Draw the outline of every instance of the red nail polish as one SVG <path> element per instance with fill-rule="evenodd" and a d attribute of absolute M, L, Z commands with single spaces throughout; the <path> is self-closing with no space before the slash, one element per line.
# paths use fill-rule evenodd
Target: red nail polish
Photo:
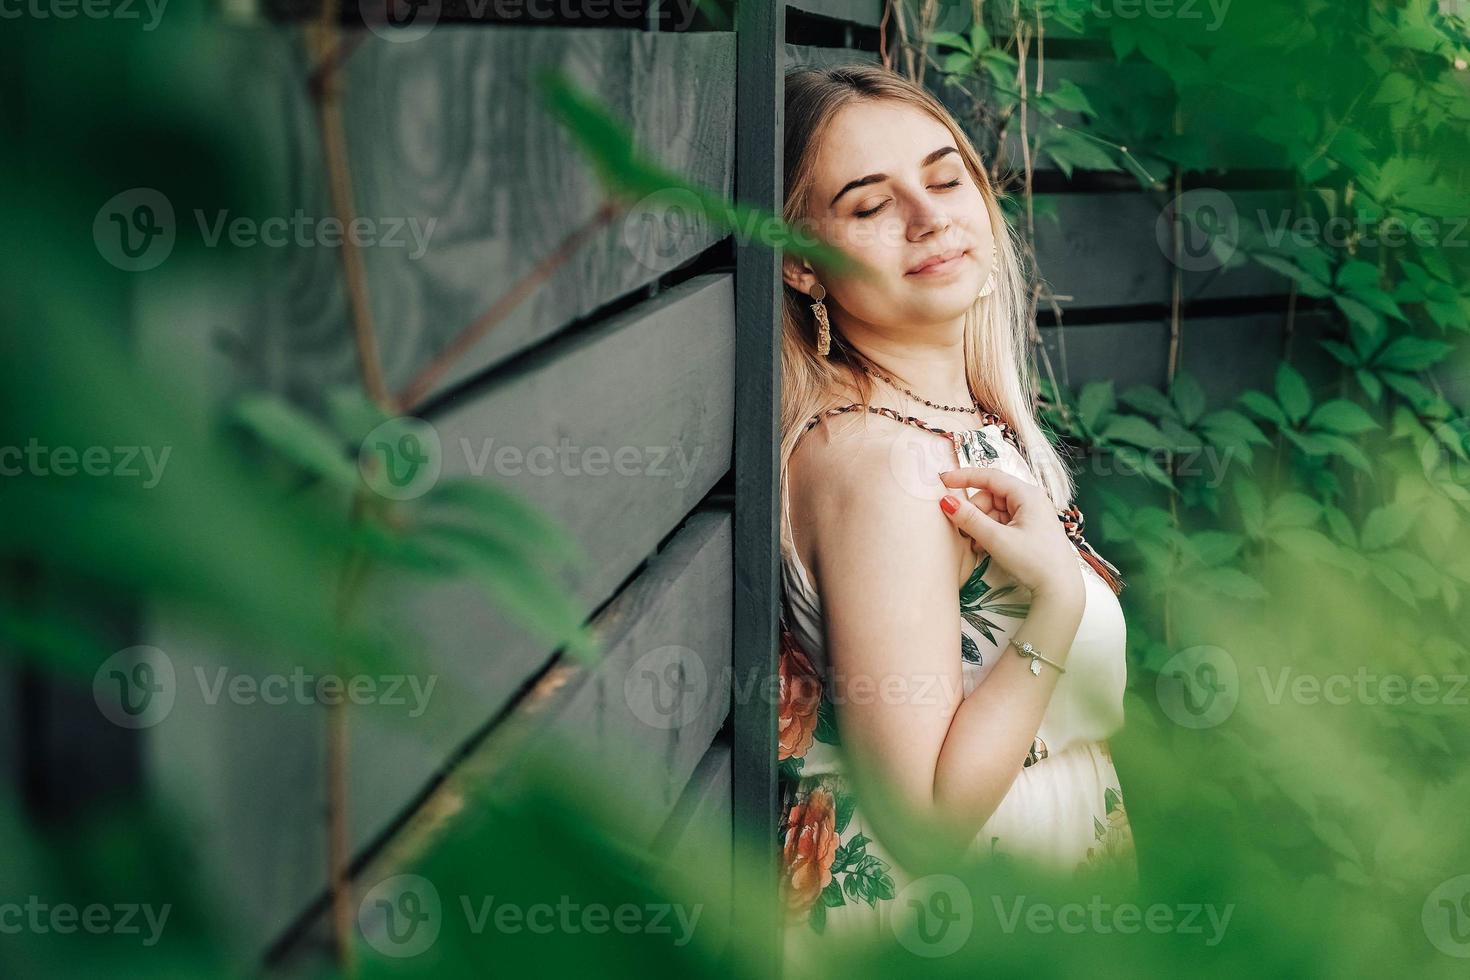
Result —
<path fill-rule="evenodd" d="M 957 500 L 954 496 L 946 494 L 942 498 L 940 502 L 941 508 L 948 514 L 954 514 L 957 510 L 959 505 Z"/>

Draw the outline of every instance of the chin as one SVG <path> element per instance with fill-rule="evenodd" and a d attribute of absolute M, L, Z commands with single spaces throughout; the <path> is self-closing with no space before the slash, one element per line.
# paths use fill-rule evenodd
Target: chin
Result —
<path fill-rule="evenodd" d="M 963 276 L 948 282 L 927 284 L 915 287 L 914 291 L 918 294 L 915 306 L 921 308 L 936 318 L 957 316 L 965 312 L 975 301 L 982 286 L 981 280 L 974 276 Z"/>

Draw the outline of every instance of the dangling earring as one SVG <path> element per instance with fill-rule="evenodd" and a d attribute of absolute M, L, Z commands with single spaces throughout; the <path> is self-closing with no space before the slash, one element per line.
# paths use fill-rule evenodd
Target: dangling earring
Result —
<path fill-rule="evenodd" d="M 985 298 L 992 294 L 995 288 L 996 278 L 996 270 L 998 266 L 998 248 L 993 239 L 992 248 L 992 267 L 989 273 L 987 280 L 979 292 L 977 298 Z"/>
<path fill-rule="evenodd" d="M 818 326 L 817 351 L 823 357 L 828 356 L 830 351 L 830 326 L 826 308 L 823 301 L 826 295 L 826 290 L 821 284 L 817 282 L 809 296 L 816 301 L 810 305 Z"/>

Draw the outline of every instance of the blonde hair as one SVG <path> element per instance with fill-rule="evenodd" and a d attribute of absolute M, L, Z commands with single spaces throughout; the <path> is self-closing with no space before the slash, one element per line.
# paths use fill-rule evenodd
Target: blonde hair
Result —
<path fill-rule="evenodd" d="M 785 128 L 784 219 L 793 225 L 803 220 L 812 188 L 816 154 L 829 123 L 843 106 L 858 102 L 884 100 L 908 104 L 928 113 L 948 129 L 968 171 L 981 192 L 998 249 L 994 291 L 986 298 L 977 298 L 965 315 L 964 352 L 966 377 L 971 394 L 981 407 L 1004 417 L 1020 439 L 1024 455 L 1059 511 L 1071 504 L 1075 487 L 1070 472 L 1035 417 L 1036 381 L 1028 354 L 1029 306 L 1019 247 L 1002 213 L 978 152 L 949 112 L 925 90 L 882 66 L 860 64 L 790 70 L 785 77 Z M 830 356 L 818 355 L 810 298 L 786 284 L 783 289 L 781 351 L 782 369 L 780 458 L 782 478 L 805 421 L 825 406 L 828 393 L 843 381 L 859 392 L 864 420 L 876 386 L 862 364 L 875 365 L 832 330 Z M 781 538 L 783 551 L 793 546 L 783 517 Z"/>

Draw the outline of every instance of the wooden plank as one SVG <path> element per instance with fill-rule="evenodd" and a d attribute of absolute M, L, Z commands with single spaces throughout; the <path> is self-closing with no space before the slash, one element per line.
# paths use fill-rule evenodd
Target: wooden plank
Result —
<path fill-rule="evenodd" d="M 1283 354 L 1285 312 L 1239 316 L 1186 318 L 1181 329 L 1180 366 L 1201 383 L 1211 409 L 1228 407 L 1245 387 L 1273 390 L 1275 369 Z M 1112 380 L 1118 393 L 1136 383 L 1162 388 L 1167 384 L 1168 323 L 1164 320 L 1126 322 L 1057 328 L 1039 328 L 1059 381 L 1074 390 L 1091 381 Z M 1329 335 L 1332 319 L 1317 311 L 1297 315 L 1291 362 L 1311 378 L 1330 377 L 1335 363 L 1315 341 Z"/>
<path fill-rule="evenodd" d="M 876 28 L 880 23 L 883 11 L 883 0 L 788 0 L 785 6 L 808 13 Z"/>
<path fill-rule="evenodd" d="M 1169 236 L 1161 217 L 1171 196 L 1160 193 L 1144 193 L 1039 195 L 1056 206 L 1056 219 L 1038 219 L 1036 236 L 1039 269 L 1057 295 L 1070 297 L 1059 301 L 1062 310 L 1100 306 L 1169 305 L 1172 285 Z M 1207 257 L 1184 262 L 1184 299 L 1286 294 L 1290 286 L 1285 278 L 1254 263 L 1223 272 L 1217 263 Z M 1263 211 L 1268 222 L 1279 214 L 1280 192 L 1229 192 L 1223 200 L 1245 221 L 1258 228 Z"/>
<path fill-rule="evenodd" d="M 375 882 L 402 871 L 452 829 L 467 797 L 513 799 L 549 760 L 576 758 L 580 791 L 605 801 L 601 822 L 630 834 L 619 842 L 657 855 L 671 828 L 687 824 L 688 833 L 677 838 L 692 842 L 696 831 L 718 826 L 721 783 L 728 803 L 728 742 L 722 745 L 727 762 L 721 775 L 718 752 L 710 744 L 729 708 L 730 633 L 732 520 L 728 512 L 695 513 L 637 577 L 596 618 L 591 626 L 606 657 L 591 667 L 563 660 L 542 675 L 501 725 L 470 749 L 355 874 L 355 881 Z M 692 653 L 681 665 L 706 671 L 710 686 L 677 695 L 680 699 L 650 714 L 652 699 L 639 676 L 649 653 L 674 644 Z M 303 971 L 320 964 L 329 943 L 321 901 L 277 953 L 277 966 Z M 720 866 L 719 847 L 698 859 Z M 633 677 L 633 696 L 625 695 L 625 680 Z"/>
<path fill-rule="evenodd" d="M 731 789 L 733 754 L 728 736 L 722 736 L 715 741 L 691 777 L 682 798 L 653 845 L 653 853 L 660 856 L 662 869 L 677 876 L 686 871 L 704 891 L 700 896 L 707 904 L 706 916 L 729 909 L 733 896 L 731 878 L 735 862 Z M 728 919 L 706 919 L 720 933 L 728 926 Z"/>
<path fill-rule="evenodd" d="M 735 483 L 734 604 L 734 677 L 758 683 L 776 677 L 779 596 L 778 505 L 779 444 L 781 260 L 775 252 L 748 242 L 739 245 L 736 254 L 737 318 Z M 732 709 L 733 744 L 738 747 L 731 770 L 734 827 L 753 841 L 752 860 L 738 862 L 734 874 L 734 930 L 762 951 L 744 964 L 761 976 L 780 976 L 778 893 L 776 750 L 776 710 L 770 698 L 737 698 Z M 782 154 L 784 106 L 784 4 L 745 4 L 738 8 L 737 129 L 737 197 L 745 203 L 780 215 L 784 199 Z"/>
<path fill-rule="evenodd" d="M 629 844 L 648 848 L 660 832 L 727 717 L 731 699 L 731 600 L 732 522 L 729 513 L 705 512 L 694 515 L 641 574 L 598 615 L 595 627 L 604 658 L 592 668 L 565 659 L 543 677 L 511 722 L 525 731 L 497 737 L 502 768 L 492 779 L 498 791 L 515 792 L 518 780 L 536 775 L 536 756 L 576 758 L 578 768 L 619 795 L 612 803 L 623 811 L 618 825 L 633 832 Z"/>
<path fill-rule="evenodd" d="M 1059 383 L 1075 391 L 1090 381 L 1111 379 L 1118 391 L 1135 384 L 1161 386 L 1165 380 L 1167 355 L 1167 324 L 1162 321 L 1134 321 L 1121 323 L 1038 328 Z"/>
<path fill-rule="evenodd" d="M 629 126 L 637 143 L 668 168 L 725 196 L 733 187 L 735 36 L 729 32 L 662 33 L 628 30 L 441 25 L 411 43 L 363 43 L 343 68 L 343 109 L 357 212 L 380 232 L 362 252 L 386 378 L 397 389 L 598 209 L 603 196 L 591 166 L 567 132 L 544 109 L 532 80 L 542 69 L 560 69 Z M 352 383 L 357 372 L 337 247 L 250 248 L 255 282 L 220 341 L 234 351 L 242 385 L 285 392 L 302 405 L 316 406 L 329 385 Z M 688 261 L 724 235 L 706 222 L 684 222 L 673 235 L 643 207 L 606 227 L 463 358 L 440 390 L 496 364 Z M 248 125 L 266 192 L 261 200 L 239 204 L 238 213 L 258 218 L 327 215 L 329 206 L 318 122 L 306 92 L 309 69 L 296 28 L 233 31 L 222 52 L 241 79 L 242 125 Z"/>
<path fill-rule="evenodd" d="M 784 67 L 789 68 L 803 66 L 824 67 L 829 66 L 868 63 L 877 63 L 879 59 L 876 53 L 844 48 L 821 47 L 808 45 L 797 45 L 788 43 L 783 45 L 784 59 Z"/>
<path fill-rule="evenodd" d="M 734 296 L 730 275 L 698 276 L 586 332 L 558 341 L 515 372 L 434 418 L 448 476 L 480 476 L 514 489 L 567 528 L 590 558 L 566 583 L 568 594 L 589 613 L 608 600 L 730 467 L 734 422 Z M 199 817 L 196 842 L 238 908 L 242 930 L 264 942 L 279 932 L 322 885 L 322 718 L 312 706 L 241 709 L 218 705 L 183 707 L 150 738 L 150 765 L 162 793 L 189 800 Z M 351 840 L 354 851 L 362 849 L 409 807 L 448 759 L 505 706 L 546 663 L 554 651 L 502 613 L 472 584 L 426 584 L 384 575 L 367 591 L 358 607 L 419 644 L 417 661 L 405 669 L 409 680 L 433 691 L 418 715 L 403 705 L 353 705 L 349 756 Z M 181 674 L 199 666 L 212 678 L 220 665 L 236 662 L 204 636 L 175 632 L 161 622 L 151 643 L 168 650 Z M 521 450 L 565 445 L 582 451 L 565 456 L 576 471 L 535 472 L 529 459 L 495 461 L 503 445 Z M 605 450 L 601 472 L 593 467 L 595 448 Z M 624 447 L 622 472 L 609 465 Z M 281 826 L 307 829 L 297 834 L 278 834 Z"/>
<path fill-rule="evenodd" d="M 690 778 L 677 806 L 654 841 L 653 850 L 671 863 L 709 859 L 711 865 L 719 866 L 730 853 L 732 825 L 731 798 L 732 749 L 727 736 L 715 740 Z"/>

